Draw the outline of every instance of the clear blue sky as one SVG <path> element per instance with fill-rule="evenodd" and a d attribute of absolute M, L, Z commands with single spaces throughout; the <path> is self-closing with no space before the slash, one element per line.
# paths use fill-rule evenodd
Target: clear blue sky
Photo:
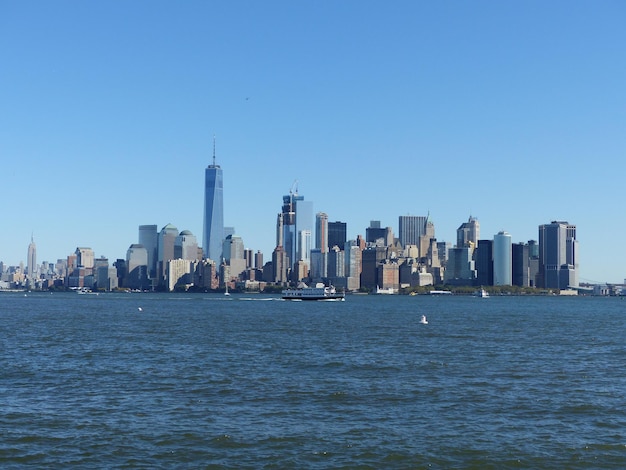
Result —
<path fill-rule="evenodd" d="M 224 170 L 225 224 L 236 228 L 247 248 L 263 251 L 268 261 L 274 248 L 276 214 L 295 179 L 299 193 L 334 220 L 347 221 L 349 238 L 364 233 L 371 219 L 397 230 L 399 215 L 432 215 L 438 239 L 455 243 L 456 228 L 472 214 L 480 220 L 482 239 L 506 229 L 516 242 L 537 239 L 537 225 L 563 219 L 577 225 L 582 280 L 620 282 L 626 277 L 624 197 L 626 159 L 626 2 L 620 1 L 318 1 L 58 1 L 0 0 L 0 260 L 13 265 L 25 260 L 32 232 L 38 248 L 38 261 L 56 261 L 84 245 L 111 259 L 124 257 L 141 224 L 173 225 L 193 232 L 201 243 L 204 169 L 211 162 L 213 134 L 217 139 L 217 161 Z"/>

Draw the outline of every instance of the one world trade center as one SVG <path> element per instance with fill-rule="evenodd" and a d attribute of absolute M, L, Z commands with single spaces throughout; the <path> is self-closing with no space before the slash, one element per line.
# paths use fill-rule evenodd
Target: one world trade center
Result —
<path fill-rule="evenodd" d="M 223 204 L 223 176 L 221 167 L 215 163 L 215 139 L 214 137 L 213 148 L 213 162 L 205 170 L 204 220 L 203 223 L 203 249 L 204 257 L 213 260 L 219 265 L 222 259 L 222 250 L 224 235 Z"/>

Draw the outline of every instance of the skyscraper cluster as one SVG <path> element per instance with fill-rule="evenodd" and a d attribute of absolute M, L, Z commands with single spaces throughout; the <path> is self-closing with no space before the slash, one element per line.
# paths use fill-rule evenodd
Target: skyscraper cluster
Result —
<path fill-rule="evenodd" d="M 156 224 L 140 225 L 137 242 L 130 245 L 124 258 L 118 259 L 110 266 L 107 258 L 96 258 L 91 248 L 78 246 L 73 254 L 55 264 L 37 265 L 34 237 L 28 245 L 27 266 L 8 270 L 0 263 L 1 287 L 12 283 L 35 282 L 72 288 L 97 288 L 109 290 L 119 287 L 141 290 L 173 290 L 184 289 L 213 290 L 242 283 L 247 287 L 261 289 L 264 284 L 291 285 L 304 281 L 331 283 L 340 289 L 397 292 L 400 288 L 443 284 L 461 286 L 512 285 L 556 289 L 576 288 L 579 284 L 578 245 L 575 225 L 560 220 L 538 226 L 538 242 L 513 243 L 511 234 L 502 231 L 487 239 L 481 238 L 478 218 L 471 216 L 458 227 L 455 246 L 435 238 L 435 225 L 430 216 L 403 215 L 398 217 L 397 238 L 392 227 L 382 227 L 379 220 L 372 220 L 363 235 L 349 240 L 346 222 L 330 220 L 328 213 L 321 211 L 314 214 L 313 203 L 299 194 L 297 181 L 282 198 L 281 209 L 276 218 L 276 245 L 270 261 L 263 263 L 263 254 L 247 249 L 233 227 L 224 227 L 223 172 L 216 160 L 214 139 L 212 162 L 205 170 L 202 246 L 190 230 L 179 231 L 171 222 L 159 229 Z"/>

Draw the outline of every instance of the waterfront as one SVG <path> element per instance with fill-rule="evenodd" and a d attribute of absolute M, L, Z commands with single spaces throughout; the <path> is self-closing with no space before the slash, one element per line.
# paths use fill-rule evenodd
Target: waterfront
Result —
<path fill-rule="evenodd" d="M 617 468 L 626 467 L 626 349 L 623 340 L 626 329 L 626 301 L 620 298 L 510 297 L 349 296 L 345 302 L 288 302 L 261 295 L 103 294 L 98 296 L 69 293 L 4 293 L 0 295 L 0 356 L 3 366 L 0 388 L 2 438 L 0 454 L 1 467 L 162 468 Z M 428 325 L 419 324 L 421 314 L 428 315 Z"/>

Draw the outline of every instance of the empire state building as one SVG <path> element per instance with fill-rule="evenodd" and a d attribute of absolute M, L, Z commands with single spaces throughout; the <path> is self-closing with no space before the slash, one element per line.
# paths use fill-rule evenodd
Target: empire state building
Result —
<path fill-rule="evenodd" d="M 207 167 L 205 171 L 204 215 L 203 228 L 203 252 L 205 257 L 214 261 L 219 264 L 222 258 L 224 234 L 223 205 L 223 176 L 221 167 L 216 164 L 215 149 L 215 138 L 213 144 L 213 163 Z"/>
<path fill-rule="evenodd" d="M 27 274 L 32 277 L 37 273 L 36 254 L 36 247 L 33 236 L 31 236 L 31 242 L 28 247 L 27 262 Z"/>

